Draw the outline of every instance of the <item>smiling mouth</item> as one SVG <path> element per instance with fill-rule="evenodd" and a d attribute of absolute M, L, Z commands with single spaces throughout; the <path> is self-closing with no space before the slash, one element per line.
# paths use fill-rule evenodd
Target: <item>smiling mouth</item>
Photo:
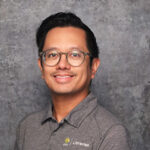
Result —
<path fill-rule="evenodd" d="M 61 76 L 57 75 L 59 76 L 53 76 L 56 78 L 62 78 L 63 79 L 72 77 L 74 76 Z"/>
<path fill-rule="evenodd" d="M 56 73 L 52 75 L 56 78 L 67 78 L 75 76 L 75 74 L 71 73 Z"/>
<path fill-rule="evenodd" d="M 73 79 L 74 75 L 63 75 L 57 74 L 59 75 L 54 75 L 54 78 L 57 83 L 68 83 Z"/>

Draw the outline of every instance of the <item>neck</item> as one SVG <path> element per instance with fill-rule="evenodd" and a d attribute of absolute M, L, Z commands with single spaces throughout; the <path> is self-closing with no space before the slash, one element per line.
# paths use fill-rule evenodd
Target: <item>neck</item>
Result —
<path fill-rule="evenodd" d="M 58 122 L 59 122 L 67 116 L 72 110 L 73 109 L 82 101 L 86 98 L 84 97 L 87 97 L 88 93 L 88 91 L 85 92 L 81 94 L 58 94 L 60 95 L 53 93 L 51 93 L 53 105 L 54 107 L 53 111 L 53 115 Z"/>

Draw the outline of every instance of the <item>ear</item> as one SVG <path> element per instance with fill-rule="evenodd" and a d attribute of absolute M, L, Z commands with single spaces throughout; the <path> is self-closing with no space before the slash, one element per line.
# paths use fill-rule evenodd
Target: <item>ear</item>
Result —
<path fill-rule="evenodd" d="M 38 65 L 40 69 L 42 74 L 42 78 L 44 78 L 43 74 L 43 70 L 42 63 L 40 58 L 38 58 Z"/>
<path fill-rule="evenodd" d="M 94 78 L 100 64 L 100 59 L 98 58 L 94 58 L 92 62 L 91 71 L 91 79 L 93 79 Z"/>

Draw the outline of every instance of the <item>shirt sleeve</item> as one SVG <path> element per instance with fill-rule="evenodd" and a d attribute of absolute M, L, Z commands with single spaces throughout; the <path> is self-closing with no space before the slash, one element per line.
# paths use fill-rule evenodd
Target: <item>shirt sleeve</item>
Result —
<path fill-rule="evenodd" d="M 15 143 L 14 150 L 19 150 L 17 140 Z"/>
<path fill-rule="evenodd" d="M 19 150 L 18 143 L 19 145 L 19 127 L 17 128 L 16 139 L 14 149 L 15 150 Z"/>
<path fill-rule="evenodd" d="M 100 145 L 98 149 L 99 150 L 130 150 L 128 143 L 126 131 L 124 127 L 120 125 L 116 125 L 112 127 L 106 132 L 106 133 L 102 143 Z"/>
<path fill-rule="evenodd" d="M 16 135 L 16 139 L 15 143 L 14 150 L 23 150 L 24 141 L 25 133 L 25 129 L 24 125 L 20 125 L 22 124 L 20 123 L 17 129 Z"/>

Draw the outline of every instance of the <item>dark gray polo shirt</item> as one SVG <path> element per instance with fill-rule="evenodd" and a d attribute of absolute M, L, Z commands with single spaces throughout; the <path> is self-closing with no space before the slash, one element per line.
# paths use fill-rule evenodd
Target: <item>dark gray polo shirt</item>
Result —
<path fill-rule="evenodd" d="M 51 105 L 46 109 L 40 112 L 32 114 L 27 117 L 21 122 L 19 127 L 17 131 L 17 138 L 15 148 L 15 150 L 129 150 L 128 146 L 127 141 L 126 133 L 124 128 L 118 120 L 110 113 L 102 107 L 98 105 L 97 100 L 91 92 L 81 103 L 70 112 L 71 113 L 59 123 L 58 123 L 52 115 L 52 109 Z"/>

